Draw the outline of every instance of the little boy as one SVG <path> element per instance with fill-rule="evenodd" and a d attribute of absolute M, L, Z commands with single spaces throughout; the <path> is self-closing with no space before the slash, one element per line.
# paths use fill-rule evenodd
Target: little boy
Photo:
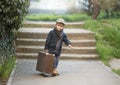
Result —
<path fill-rule="evenodd" d="M 52 54 L 55 54 L 55 62 L 53 66 L 53 68 L 54 68 L 52 73 L 54 76 L 59 75 L 59 74 L 56 69 L 57 69 L 58 64 L 59 60 L 59 57 L 61 53 L 62 46 L 62 42 L 64 42 L 68 47 L 72 48 L 72 46 L 70 42 L 67 37 L 67 36 L 64 32 L 63 30 L 65 25 L 65 20 L 61 18 L 59 18 L 58 20 L 57 18 L 56 24 L 53 30 L 50 31 L 47 37 L 44 50 L 46 50 L 44 51 Z"/>

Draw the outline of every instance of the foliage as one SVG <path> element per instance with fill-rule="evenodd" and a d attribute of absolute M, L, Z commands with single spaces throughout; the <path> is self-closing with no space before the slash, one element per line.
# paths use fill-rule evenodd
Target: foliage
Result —
<path fill-rule="evenodd" d="M 7 79 L 9 76 L 11 72 L 14 67 L 16 59 L 14 58 L 16 57 L 11 56 L 13 57 L 11 57 L 2 64 L 0 64 L 0 77 L 2 77 L 2 79 Z"/>
<path fill-rule="evenodd" d="M 104 44 L 101 42 L 97 41 L 97 45 L 96 43 L 98 53 L 101 60 L 107 65 L 108 65 L 109 60 L 113 57 L 111 56 L 112 50 L 112 48 L 108 45 Z"/>
<path fill-rule="evenodd" d="M 120 58 L 120 43 L 119 45 L 120 41 L 120 23 L 119 25 L 120 20 L 116 19 L 111 19 L 105 20 L 105 19 L 103 20 L 96 21 L 94 20 L 95 21 L 91 20 L 87 20 L 84 26 L 84 28 L 94 31 L 96 34 L 96 38 L 97 42 L 96 46 L 97 46 L 98 55 L 99 55 L 101 60 L 104 61 L 105 64 L 107 64 L 110 59 L 115 57 L 116 58 Z"/>
<path fill-rule="evenodd" d="M 69 14 L 63 15 L 49 14 L 30 14 L 25 17 L 26 20 L 41 21 L 54 21 L 58 18 L 61 17 L 65 19 L 67 21 L 72 21 L 70 22 L 77 21 L 82 21 L 90 18 L 90 17 L 83 13 L 77 13 L 73 14 Z"/>
<path fill-rule="evenodd" d="M 12 56 L 15 56 L 15 46 L 14 48 L 15 42 L 14 44 L 16 37 L 15 31 L 19 29 L 22 25 L 22 23 L 23 19 L 27 12 L 28 12 L 29 0 L 0 0 L 0 79 L 1 77 L 6 79 L 6 77 L 7 79 L 10 73 L 13 68 L 13 66 L 15 63 L 15 57 Z"/>
<path fill-rule="evenodd" d="M 104 10 L 107 16 L 107 18 L 110 17 L 120 17 L 120 0 L 83 0 L 85 1 L 84 4 L 88 9 L 85 9 L 85 10 L 88 14 L 93 16 L 94 18 L 98 18 L 97 17 L 100 13 L 101 10 Z"/>
<path fill-rule="evenodd" d="M 119 45 L 120 41 L 120 28 L 118 28 L 115 26 L 113 27 L 111 29 L 111 27 L 104 29 L 103 33 L 102 33 L 104 36 L 104 41 L 105 39 L 107 43 L 108 42 L 109 45 L 112 46 L 113 50 L 112 52 L 114 52 L 112 54 L 114 55 L 112 56 L 119 58 L 120 56 L 119 57 L 120 53 L 120 43 Z"/>
<path fill-rule="evenodd" d="M 15 34 L 15 30 L 18 30 L 21 26 L 21 24 L 23 20 L 23 18 L 26 14 L 28 10 L 29 9 L 27 9 L 29 5 L 28 1 L 30 0 L 1 0 L 0 3 L 0 64 L 5 63 L 3 62 L 7 60 L 5 59 L 9 59 L 9 57 L 13 56 L 15 52 L 14 46 Z"/>
<path fill-rule="evenodd" d="M 2 64 L 0 64 L 0 74 L 2 69 Z"/>

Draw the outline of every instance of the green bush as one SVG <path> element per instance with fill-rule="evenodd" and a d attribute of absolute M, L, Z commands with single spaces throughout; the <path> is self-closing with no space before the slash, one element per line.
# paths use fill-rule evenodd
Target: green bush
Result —
<path fill-rule="evenodd" d="M 5 60 L 10 58 L 8 57 L 14 56 L 15 50 L 14 45 L 14 41 L 16 37 L 15 35 L 15 31 L 19 29 L 21 27 L 22 23 L 24 17 L 28 11 L 29 2 L 28 1 L 30 0 L 0 0 L 0 64 L 3 63 L 5 62 L 3 61 L 7 61 Z"/>
<path fill-rule="evenodd" d="M 1 69 L 0 73 L 0 77 L 6 77 L 4 78 L 8 77 L 9 74 L 11 70 L 14 63 L 15 62 L 10 59 L 14 57 L 12 56 L 15 56 L 15 52 L 14 41 L 16 39 L 16 35 L 15 33 L 22 25 L 23 18 L 24 18 L 28 11 L 29 4 L 29 0 L 0 0 L 0 71 Z"/>

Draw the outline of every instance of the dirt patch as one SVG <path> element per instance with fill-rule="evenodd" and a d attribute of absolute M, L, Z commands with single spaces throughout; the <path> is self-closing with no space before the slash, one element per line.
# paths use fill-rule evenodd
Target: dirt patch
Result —
<path fill-rule="evenodd" d="M 109 64 L 112 69 L 117 69 L 115 70 L 120 69 L 120 59 L 117 59 L 116 58 L 112 59 L 109 63 Z"/>
<path fill-rule="evenodd" d="M 7 80 L 4 80 L 0 79 L 0 85 L 6 85 L 7 84 Z"/>

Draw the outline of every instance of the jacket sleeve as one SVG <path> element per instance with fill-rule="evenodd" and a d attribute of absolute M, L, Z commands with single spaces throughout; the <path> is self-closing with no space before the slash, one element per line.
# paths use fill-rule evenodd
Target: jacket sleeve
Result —
<path fill-rule="evenodd" d="M 49 50 L 51 40 L 52 36 L 52 32 L 50 31 L 47 36 L 45 44 L 44 50 Z"/>
<path fill-rule="evenodd" d="M 68 39 L 66 34 L 64 34 L 63 41 L 66 45 L 72 44 L 71 43 Z"/>

